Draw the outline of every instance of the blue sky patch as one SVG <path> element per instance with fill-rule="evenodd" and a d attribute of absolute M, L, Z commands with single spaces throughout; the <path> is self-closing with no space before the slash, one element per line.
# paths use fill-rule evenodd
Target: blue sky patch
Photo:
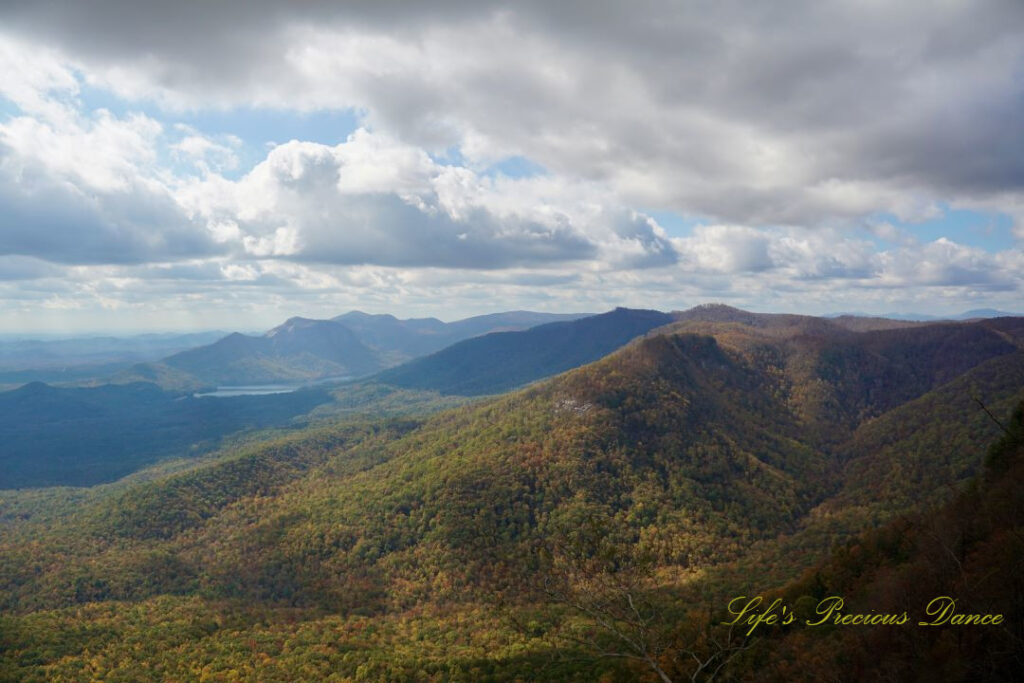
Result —
<path fill-rule="evenodd" d="M 672 237 L 687 237 L 692 235 L 694 228 L 708 222 L 707 218 L 690 216 L 684 216 L 671 211 L 655 210 L 643 209 L 643 213 L 654 218 L 661 227 Z"/>
<path fill-rule="evenodd" d="M 869 223 L 888 223 L 912 236 L 922 243 L 932 242 L 943 237 L 957 243 L 983 249 L 992 253 L 1014 248 L 1013 219 L 1008 215 L 1000 212 L 950 208 L 942 204 L 943 215 L 923 222 L 904 222 L 891 213 L 879 213 L 872 216 Z M 894 243 L 874 235 L 872 241 L 884 248 L 894 246 Z"/>
<path fill-rule="evenodd" d="M 521 156 L 512 156 L 492 165 L 483 171 L 481 175 L 492 177 L 496 175 L 502 175 L 511 178 L 525 178 L 546 175 L 547 171 L 544 167 L 531 160 Z"/>

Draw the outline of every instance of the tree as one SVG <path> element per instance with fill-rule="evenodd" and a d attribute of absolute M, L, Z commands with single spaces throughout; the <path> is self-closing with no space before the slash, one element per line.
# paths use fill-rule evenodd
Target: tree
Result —
<path fill-rule="evenodd" d="M 654 558 L 638 548 L 636 542 L 615 529 L 608 518 L 589 516 L 579 525 L 547 542 L 540 552 L 541 571 L 535 579 L 536 587 L 548 607 L 548 616 L 556 625 L 548 631 L 553 639 L 582 650 L 593 657 L 623 659 L 637 664 L 649 670 L 665 683 L 672 683 L 672 673 L 678 672 L 693 681 L 712 681 L 732 658 L 750 646 L 747 638 L 734 636 L 733 628 L 721 629 L 712 618 L 712 610 L 705 605 L 691 605 L 686 610 L 657 586 L 654 574 Z"/>

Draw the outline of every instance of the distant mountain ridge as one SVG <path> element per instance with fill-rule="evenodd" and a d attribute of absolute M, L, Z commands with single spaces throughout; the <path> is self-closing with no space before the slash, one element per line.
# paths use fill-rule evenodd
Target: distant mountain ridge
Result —
<path fill-rule="evenodd" d="M 858 312 L 847 312 L 828 314 L 822 317 L 831 318 L 846 316 L 852 316 L 866 318 L 880 318 L 892 320 L 923 322 L 942 321 L 942 320 L 959 321 L 1003 317 L 1020 317 L 1024 314 L 988 308 L 973 309 L 949 316 L 940 316 L 925 314 L 892 312 L 883 314 L 870 314 Z"/>
<path fill-rule="evenodd" d="M 212 344 L 176 354 L 161 361 L 166 366 L 216 384 L 255 384 L 288 381 L 300 382 L 328 375 L 348 376 L 366 374 L 379 369 L 380 363 L 373 351 L 364 345 L 352 331 L 340 323 L 295 317 L 259 337 L 234 333 Z"/>
<path fill-rule="evenodd" d="M 107 378 L 140 363 L 151 362 L 178 352 L 213 342 L 225 335 L 223 330 L 191 333 L 154 333 L 124 336 L 87 336 L 63 338 L 28 338 L 0 339 L 0 388 L 15 388 L 20 385 L 37 381 L 52 383 L 88 383 Z"/>
<path fill-rule="evenodd" d="M 232 333 L 212 343 L 177 353 L 157 362 L 139 364 L 116 376 L 116 382 L 149 381 L 172 390 L 192 390 L 204 386 L 286 383 L 297 384 L 330 378 L 352 378 L 361 377 L 435 351 L 467 338 L 496 331 L 519 330 L 539 324 L 576 319 L 587 314 L 556 314 L 516 311 L 477 316 L 448 323 L 432 318 L 402 320 L 387 314 L 375 315 L 354 311 L 327 320 L 294 317 L 260 336 Z"/>
<path fill-rule="evenodd" d="M 63 368 L 79 365 L 112 363 L 117 362 L 137 362 L 163 356 L 203 344 L 208 344 L 223 336 L 225 332 L 210 331 L 191 333 L 144 334 L 128 336 L 88 336 L 54 339 L 38 338 L 0 339 L 0 370 L 23 371 L 28 369 Z"/>
<path fill-rule="evenodd" d="M 357 310 L 331 318 L 355 332 L 365 344 L 397 360 L 394 364 L 439 351 L 445 347 L 468 338 L 495 332 L 527 329 L 541 324 L 578 319 L 591 314 L 557 314 L 515 311 L 481 315 L 446 323 L 434 318 L 400 319 L 388 314 L 368 314 Z"/>
<path fill-rule="evenodd" d="M 659 311 L 618 308 L 610 312 L 571 321 L 549 323 L 521 331 L 496 332 L 457 343 L 436 353 L 381 373 L 375 377 L 380 382 L 406 388 L 437 390 L 443 394 L 480 395 L 498 393 L 595 361 L 654 328 L 671 323 L 674 316 Z"/>

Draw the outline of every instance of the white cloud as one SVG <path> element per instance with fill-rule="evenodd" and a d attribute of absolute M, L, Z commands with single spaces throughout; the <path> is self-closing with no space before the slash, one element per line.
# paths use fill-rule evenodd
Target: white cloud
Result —
<path fill-rule="evenodd" d="M 66 263 L 87 262 L 127 262 L 210 253 L 215 249 L 200 226 L 191 223 L 183 213 L 156 164 L 163 124 L 140 113 L 118 117 L 103 109 L 84 114 L 69 96 L 75 94 L 77 81 L 70 67 L 58 65 L 54 56 L 46 51 L 21 63 L 11 63 L 11 42 L 0 40 L 0 55 L 12 66 L 24 68 L 4 90 L 20 110 L 0 123 L 0 254 L 19 255 Z"/>
<path fill-rule="evenodd" d="M 282 310 L 299 298 L 318 310 L 361 299 L 429 313 L 431 301 L 453 301 L 464 310 L 535 306 L 594 311 L 617 303 L 649 306 L 654 291 L 665 309 L 707 299 L 855 308 L 900 300 L 923 306 L 938 292 L 947 302 L 1020 294 L 1021 249 L 994 252 L 958 243 L 959 235 L 921 243 L 912 226 L 894 226 L 877 217 L 890 214 L 904 224 L 937 219 L 948 206 L 998 212 L 1013 217 L 1016 238 L 1024 241 L 1024 149 L 1021 136 L 1024 6 L 1017 2 L 867 4 L 836 2 L 734 8 L 726 2 L 697 10 L 653 0 L 641 7 L 586 3 L 431 3 L 431 7 L 374 3 L 218 3 L 198 9 L 193 4 L 39 1 L 0 8 L 0 93 L 11 112 L 0 121 L 0 280 L 10 273 L 1 294 L 84 311 L 90 299 L 137 313 L 158 296 L 181 302 L 182 316 L 199 302 L 228 310 L 226 288 L 246 301 L 240 310 Z M 338 146 L 297 140 L 273 148 L 248 172 L 223 177 L 250 157 L 237 136 L 179 124 L 178 114 L 251 107 L 282 111 L 355 110 L 363 127 Z M 82 102 L 97 89 L 145 106 L 148 114 L 87 110 Z M 705 225 L 672 236 L 638 206 L 701 217 Z M 546 170 L 526 178 L 508 178 L 487 167 L 516 154 Z M 866 231 L 888 243 L 884 248 L 862 238 Z"/>
<path fill-rule="evenodd" d="M 246 254 L 253 256 L 290 256 L 300 260 L 332 263 L 479 268 L 597 259 L 615 267 L 673 263 L 675 254 L 663 231 L 652 221 L 620 205 L 599 186 L 543 176 L 516 179 L 481 176 L 468 169 L 439 165 L 420 149 L 362 129 L 337 146 L 295 141 L 276 147 L 252 171 L 236 182 L 217 176 L 192 179 L 177 194 L 189 214 L 206 220 L 212 235 L 222 243 L 237 238 Z"/>
<path fill-rule="evenodd" d="M 78 82 L 73 72 L 68 68 L 66 60 L 56 50 L 0 34 L 0 73 L 5 74 L 0 81 L 0 96 L 8 99 L 28 114 L 39 116 L 48 120 L 58 120 L 67 115 L 67 108 L 47 95 L 52 92 L 58 92 L 70 97 L 78 94 Z"/>
<path fill-rule="evenodd" d="M 997 256 L 980 249 L 958 244 L 946 238 L 940 238 L 927 244 L 880 255 L 885 268 L 881 278 L 885 285 L 903 285 L 954 286 L 990 289 L 1016 290 L 1020 288 L 1021 271 L 1005 268 L 1019 259 L 1019 252 L 1015 255 L 1011 252 Z"/>
<path fill-rule="evenodd" d="M 236 169 L 240 163 L 232 146 L 237 146 L 237 138 L 225 140 L 229 144 L 222 144 L 187 127 L 180 124 L 175 127 L 186 134 L 177 142 L 170 145 L 170 149 L 180 158 L 193 162 L 203 173 L 216 172 L 220 173 Z"/>
<path fill-rule="evenodd" d="M 1020 193 L 1022 147 L 1016 131 L 1021 116 L 1024 10 L 1019 2 L 994 0 L 967 3 L 906 2 L 897 9 L 866 3 L 773 3 L 773 8 L 689 7 L 653 0 L 641 8 L 593 3 L 432 3 L 429 9 L 374 3 L 266 5 L 258 10 L 225 2 L 199 11 L 190 6 L 144 7 L 110 0 L 90 7 L 44 0 L 8 13 L 9 27 L 49 38 L 82 65 L 90 79 L 131 98 L 148 97 L 177 108 L 249 106 L 358 109 L 371 128 L 432 152 L 457 146 L 472 167 L 518 153 L 561 175 L 604 182 L 628 204 L 662 207 L 732 223 L 813 225 L 887 211 L 909 219 L 934 215 L 936 203 Z"/>

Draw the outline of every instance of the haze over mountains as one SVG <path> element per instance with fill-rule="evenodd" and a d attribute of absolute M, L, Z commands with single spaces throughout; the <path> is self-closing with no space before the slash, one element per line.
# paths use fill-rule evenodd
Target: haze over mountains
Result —
<path fill-rule="evenodd" d="M 136 363 L 157 360 L 165 356 L 212 342 L 224 336 L 224 332 L 210 331 L 193 333 L 141 334 L 128 337 L 95 336 L 54 339 L 22 338 L 0 338 L 0 385 L 17 385 L 35 381 L 52 382 L 73 382 L 112 376 Z"/>
<path fill-rule="evenodd" d="M 284 383 L 298 384 L 328 378 L 348 379 L 363 376 L 437 350 L 461 340 L 495 331 L 518 330 L 548 322 L 575 319 L 586 314 L 553 314 L 518 311 L 478 316 L 448 323 L 432 318 L 401 320 L 389 315 L 372 315 L 355 311 L 327 320 L 318 320 L 296 317 L 258 337 L 234 333 L 209 345 L 178 353 L 155 363 L 141 364 L 122 374 L 117 381 L 152 381 L 169 388 L 194 388 L 213 385 L 242 385 Z"/>

